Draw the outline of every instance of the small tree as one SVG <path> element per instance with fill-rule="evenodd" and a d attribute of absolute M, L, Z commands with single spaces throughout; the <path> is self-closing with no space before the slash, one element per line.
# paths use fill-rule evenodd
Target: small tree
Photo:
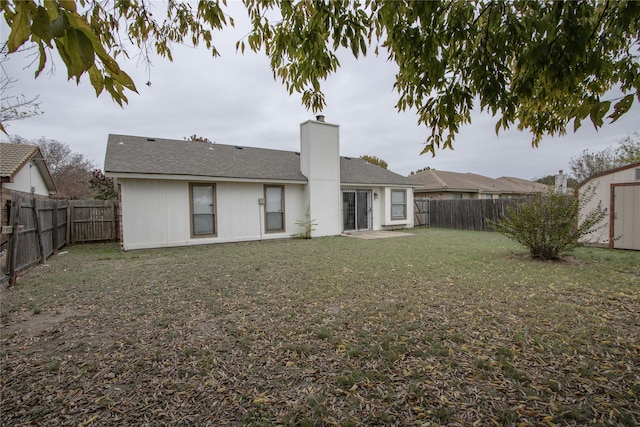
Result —
<path fill-rule="evenodd" d="M 489 221 L 490 225 L 497 231 L 525 246 L 533 258 L 548 260 L 556 260 L 576 247 L 581 246 L 580 239 L 600 229 L 599 224 L 606 217 L 606 210 L 599 204 L 595 209 L 580 216 L 580 210 L 590 202 L 595 195 L 595 187 L 587 189 L 580 198 L 556 192 L 537 193 L 531 196 L 524 202 L 514 207 L 508 208 L 504 217 L 497 221 Z"/>
<path fill-rule="evenodd" d="M 205 137 L 198 136 L 197 134 L 194 134 L 189 137 L 184 137 L 182 138 L 186 141 L 190 141 L 201 142 L 209 143 L 213 144 L 214 142 Z"/>
<path fill-rule="evenodd" d="M 94 199 L 116 201 L 118 200 L 118 194 L 113 182 L 113 179 L 105 176 L 103 172 L 99 169 L 95 169 L 91 171 L 92 175 L 88 182 L 88 187 L 92 190 Z"/>
<path fill-rule="evenodd" d="M 310 209 L 311 208 L 307 207 L 304 220 L 297 220 L 296 225 L 303 228 L 302 232 L 295 235 L 297 237 L 301 239 L 312 239 L 312 232 L 315 231 L 317 224 L 314 219 L 311 219 L 310 213 Z"/>
<path fill-rule="evenodd" d="M 57 191 L 56 198 L 76 199 L 91 198 L 91 191 L 88 184 L 91 177 L 91 172 L 95 167 L 93 162 L 80 153 L 75 152 L 65 143 L 57 140 L 49 139 L 42 137 L 38 139 L 27 139 L 17 135 L 11 135 L 9 139 L 11 143 L 38 145 L 50 172 Z"/>
<path fill-rule="evenodd" d="M 570 168 L 573 175 L 579 183 L 596 174 L 622 166 L 640 161 L 640 133 L 634 132 L 618 142 L 619 146 L 617 147 L 610 146 L 598 152 L 591 152 L 587 149 L 583 150 L 582 154 L 570 160 Z"/>

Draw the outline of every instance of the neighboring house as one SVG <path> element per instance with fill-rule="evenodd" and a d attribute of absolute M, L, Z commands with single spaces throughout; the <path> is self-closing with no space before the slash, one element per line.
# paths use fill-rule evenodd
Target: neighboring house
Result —
<path fill-rule="evenodd" d="M 296 152 L 198 142 L 116 135 L 109 135 L 105 164 L 105 175 L 115 178 L 120 191 L 121 215 L 121 242 L 124 250 L 132 249 L 284 238 L 288 238 L 305 230 L 297 222 L 305 220 L 307 211 L 310 219 L 316 224 L 312 236 L 330 236 L 352 231 L 406 228 L 413 226 L 413 183 L 404 177 L 359 159 L 339 156 L 339 126 L 325 122 L 323 116 L 300 124 L 300 152 Z"/>
<path fill-rule="evenodd" d="M 537 192 L 549 190 L 547 185 L 512 177 L 503 177 L 495 179 L 473 173 L 463 173 L 435 170 L 425 170 L 410 176 L 411 180 L 421 186 L 414 189 L 414 197 L 419 198 L 446 199 L 483 199 L 516 198 Z"/>
<path fill-rule="evenodd" d="M 577 190 L 580 196 L 584 197 L 592 188 L 596 195 L 582 208 L 581 216 L 593 210 L 599 203 L 608 210 L 607 215 L 595 235 L 586 236 L 585 242 L 604 244 L 612 248 L 640 250 L 640 162 L 638 162 L 597 174 L 580 183 Z"/>
<path fill-rule="evenodd" d="M 46 198 L 55 193 L 55 186 L 48 168 L 38 146 L 25 144 L 0 143 L 0 226 L 8 224 L 8 216 L 7 201 L 11 201 L 11 192 L 16 192 Z"/>

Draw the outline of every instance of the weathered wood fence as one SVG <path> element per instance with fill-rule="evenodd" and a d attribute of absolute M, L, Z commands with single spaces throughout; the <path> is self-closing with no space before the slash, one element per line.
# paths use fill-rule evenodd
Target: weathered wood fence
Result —
<path fill-rule="evenodd" d="M 0 283 L 8 282 L 11 286 L 16 280 L 18 274 L 38 263 L 43 262 L 67 244 L 76 243 L 118 240 L 117 206 L 114 202 L 94 200 L 44 200 L 14 192 L 12 196 L 7 227 L 3 227 L 3 233 L 8 235 L 7 249 L 4 263 L 0 263 Z"/>
<path fill-rule="evenodd" d="M 70 202 L 71 236 L 71 243 L 78 243 L 104 241 L 116 241 L 118 236 L 117 227 L 117 215 L 115 203 L 110 201 L 92 200 L 75 200 Z"/>
<path fill-rule="evenodd" d="M 490 231 L 487 220 L 497 220 L 503 217 L 508 207 L 515 206 L 523 201 L 523 199 L 455 199 L 451 200 L 429 199 L 414 199 L 415 225 L 438 228 L 449 228 L 467 230 Z"/>

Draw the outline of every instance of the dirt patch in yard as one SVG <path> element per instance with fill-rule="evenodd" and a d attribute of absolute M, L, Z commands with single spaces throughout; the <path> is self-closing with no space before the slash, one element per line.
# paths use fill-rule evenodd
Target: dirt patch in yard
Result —
<path fill-rule="evenodd" d="M 0 325 L 0 335 L 5 336 L 9 335 L 15 332 L 22 331 L 28 337 L 34 337 L 51 328 L 55 328 L 66 320 L 77 315 L 79 312 L 77 309 L 69 307 L 62 307 L 55 309 L 50 309 L 36 313 L 32 310 L 23 310 L 19 312 L 11 314 L 8 322 Z"/>

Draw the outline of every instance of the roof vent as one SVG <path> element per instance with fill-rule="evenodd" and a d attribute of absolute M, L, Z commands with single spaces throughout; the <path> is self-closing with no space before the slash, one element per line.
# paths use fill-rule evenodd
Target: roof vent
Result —
<path fill-rule="evenodd" d="M 295 154 L 299 156 L 300 154 L 300 152 L 295 152 Z"/>
<path fill-rule="evenodd" d="M 325 116 L 323 115 L 317 115 L 316 118 L 317 121 L 320 122 L 325 122 Z"/>
<path fill-rule="evenodd" d="M 244 148 L 241 146 L 235 146 L 236 149 L 242 150 Z"/>
<path fill-rule="evenodd" d="M 122 141 L 120 141 L 119 140 L 118 145 L 124 145 L 126 144 Z"/>
<path fill-rule="evenodd" d="M 155 138 L 147 138 L 147 141 L 155 141 Z"/>

